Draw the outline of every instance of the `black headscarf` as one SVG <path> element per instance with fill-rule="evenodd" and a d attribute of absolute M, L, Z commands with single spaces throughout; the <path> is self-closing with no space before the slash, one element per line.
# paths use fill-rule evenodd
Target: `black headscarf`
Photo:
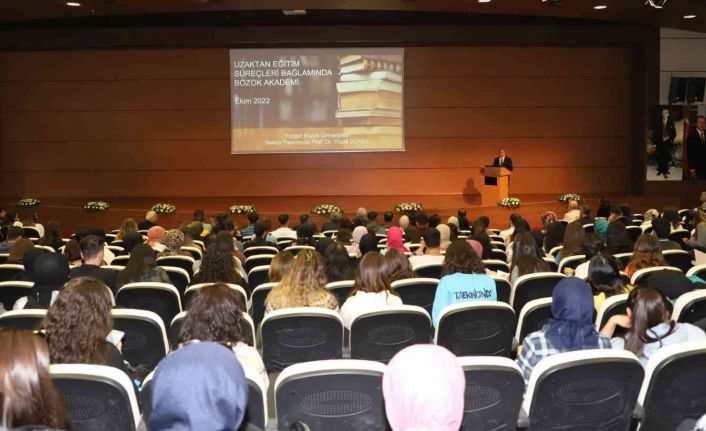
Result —
<path fill-rule="evenodd" d="M 22 259 L 24 267 L 24 271 L 21 273 L 20 277 L 22 281 L 35 281 L 34 271 L 35 263 L 37 258 L 48 252 L 42 249 L 34 248 L 24 253 Z"/>
<path fill-rule="evenodd" d="M 378 239 L 375 235 L 368 233 L 362 237 L 360 241 L 359 246 L 361 257 L 365 255 L 366 253 L 371 252 L 379 252 L 377 247 L 378 243 Z"/>
<path fill-rule="evenodd" d="M 69 264 L 67 259 L 63 254 L 55 253 L 46 253 L 39 256 L 34 263 L 34 283 L 28 303 L 25 308 L 47 308 L 49 307 L 53 291 L 57 291 L 62 289 L 64 284 L 68 281 L 69 275 Z"/>
<path fill-rule="evenodd" d="M 327 237 L 325 238 L 319 239 L 315 246 L 317 252 L 322 256 L 324 256 L 325 251 L 328 246 L 333 243 L 333 239 Z"/>
<path fill-rule="evenodd" d="M 127 253 L 131 253 L 133 248 L 137 245 L 144 243 L 143 238 L 141 234 L 137 232 L 129 232 L 123 236 L 123 242 L 122 246 Z"/>

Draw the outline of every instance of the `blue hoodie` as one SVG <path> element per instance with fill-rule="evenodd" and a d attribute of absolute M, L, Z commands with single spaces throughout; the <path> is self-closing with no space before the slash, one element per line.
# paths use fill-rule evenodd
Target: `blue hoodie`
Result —
<path fill-rule="evenodd" d="M 497 301 L 497 295 L 495 283 L 492 277 L 484 274 L 474 274 L 454 273 L 441 278 L 437 288 L 432 309 L 432 320 L 436 328 L 442 310 L 447 306 L 461 302 L 478 301 Z"/>
<path fill-rule="evenodd" d="M 232 350 L 213 342 L 200 342 L 184 346 L 162 360 L 156 369 L 151 388 L 152 412 L 149 418 L 149 431 L 167 430 L 176 431 L 198 430 L 219 431 L 232 431 L 238 429 L 244 417 L 248 396 L 248 387 L 243 369 Z"/>

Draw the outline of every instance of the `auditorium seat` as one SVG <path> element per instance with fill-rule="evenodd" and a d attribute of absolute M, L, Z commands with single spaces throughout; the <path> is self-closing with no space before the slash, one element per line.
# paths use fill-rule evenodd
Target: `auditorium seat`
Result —
<path fill-rule="evenodd" d="M 630 238 L 631 242 L 635 243 L 640 236 L 643 234 L 642 229 L 638 226 L 626 226 L 627 233 Z"/>
<path fill-rule="evenodd" d="M 408 305 L 414 305 L 419 306 L 425 309 L 427 313 L 431 314 L 433 304 L 439 280 L 435 278 L 412 278 L 395 281 L 391 285 L 394 291 L 401 297 L 403 304 Z"/>
<path fill-rule="evenodd" d="M 114 308 L 111 312 L 115 329 L 126 333 L 122 345 L 122 357 L 133 366 L 141 365 L 149 369 L 154 368 L 157 364 L 168 352 L 169 348 L 165 326 L 161 318 L 156 314 L 150 311 L 135 309 Z"/>
<path fill-rule="evenodd" d="M 431 278 L 440 279 L 442 271 L 442 264 L 424 264 L 413 268 L 414 272 L 421 278 Z"/>
<path fill-rule="evenodd" d="M 115 271 L 116 276 L 123 270 L 126 268 L 124 266 L 116 265 L 105 265 L 101 267 L 101 268 L 113 271 L 114 273 Z"/>
<path fill-rule="evenodd" d="M 688 276 L 696 276 L 704 280 L 706 280 L 706 264 L 699 264 L 701 265 L 696 265 L 691 268 L 686 274 Z"/>
<path fill-rule="evenodd" d="M 594 430 L 629 430 L 644 375 L 644 371 L 637 358 L 631 353 L 624 350 L 602 349 L 591 349 L 553 355 L 543 358 L 534 368 L 528 384 L 519 425 L 523 425 L 525 414 L 528 418 L 529 430 L 556 430 L 565 429 Z"/>
<path fill-rule="evenodd" d="M 199 261 L 197 260 L 202 260 L 203 256 L 203 251 L 197 245 L 196 247 L 190 246 L 181 246 L 180 250 L 189 252 L 194 260 Z"/>
<path fill-rule="evenodd" d="M 690 231 L 683 229 L 676 229 L 669 234 L 669 239 L 681 245 L 685 242 L 683 241 L 690 239 L 692 235 Z"/>
<path fill-rule="evenodd" d="M 492 249 L 497 249 L 507 252 L 507 248 L 505 244 L 503 242 L 497 241 L 491 241 L 491 245 Z"/>
<path fill-rule="evenodd" d="M 258 335 L 259 343 L 262 347 L 263 358 L 267 371 L 271 373 L 280 371 L 293 364 L 324 359 L 338 359 L 342 358 L 343 336 L 343 323 L 338 312 L 321 308 L 299 307 L 272 311 L 265 316 L 259 328 Z"/>
<path fill-rule="evenodd" d="M 0 253 L 0 264 L 4 264 L 6 263 L 9 256 L 9 253 Z"/>
<path fill-rule="evenodd" d="M 662 253 L 664 258 L 669 265 L 680 269 L 685 273 L 689 271 L 693 265 L 692 264 L 692 260 L 688 252 L 684 250 L 663 250 Z"/>
<path fill-rule="evenodd" d="M 580 264 L 586 261 L 586 256 L 582 254 L 576 255 L 566 257 L 561 259 L 558 266 L 557 272 L 564 274 L 565 270 L 568 268 L 575 270 Z"/>
<path fill-rule="evenodd" d="M 275 254 L 261 254 L 257 255 L 254 255 L 246 258 L 244 265 L 244 269 L 247 274 L 254 268 L 258 266 L 266 266 L 270 265 L 271 261 L 275 256 Z"/>
<path fill-rule="evenodd" d="M 186 271 L 190 280 L 193 276 L 193 270 L 195 259 L 189 256 L 173 255 L 175 256 L 168 256 L 158 257 L 156 260 L 156 264 L 161 267 L 171 267 L 180 268 Z"/>
<path fill-rule="evenodd" d="M 106 244 L 110 245 L 116 240 L 117 236 L 117 234 L 111 233 L 106 233 L 105 236 L 105 240 Z"/>
<path fill-rule="evenodd" d="M 481 261 L 486 269 L 496 272 L 501 271 L 505 273 L 510 273 L 510 268 L 508 264 L 507 264 L 505 260 L 488 259 Z"/>
<path fill-rule="evenodd" d="M 182 309 L 180 295 L 176 288 L 170 284 L 154 282 L 139 282 L 126 284 L 119 289 L 116 295 L 116 305 L 120 307 L 145 310 L 155 312 L 162 320 L 162 322 L 170 322 Z"/>
<path fill-rule="evenodd" d="M 499 242 L 504 244 L 504 239 L 499 235 L 499 231 L 498 233 L 489 235 L 489 240 L 490 238 L 491 242 Z"/>
<path fill-rule="evenodd" d="M 428 344 L 431 339 L 431 317 L 423 308 L 411 305 L 386 307 L 357 316 L 351 324 L 349 343 L 352 359 L 363 359 L 386 363 L 398 352 L 404 348 L 416 344 Z"/>
<path fill-rule="evenodd" d="M 594 233 L 594 224 L 592 223 L 588 223 L 590 224 L 585 224 L 583 225 L 584 231 L 586 234 L 590 234 Z"/>
<path fill-rule="evenodd" d="M 337 230 L 326 230 L 322 232 L 322 236 L 323 235 L 330 238 L 335 236 L 337 234 Z"/>
<path fill-rule="evenodd" d="M 182 304 L 184 309 L 186 309 L 191 298 L 198 290 L 206 286 L 210 286 L 216 283 L 200 283 L 188 287 L 184 293 L 183 298 Z M 224 283 L 217 283 L 220 284 L 224 284 L 232 290 L 239 294 L 244 308 L 247 308 L 248 300 L 247 293 L 246 289 L 241 286 L 236 284 Z"/>
<path fill-rule="evenodd" d="M 558 272 L 558 265 L 555 259 L 551 257 L 547 256 L 546 256 L 544 257 L 543 258 L 544 262 L 546 263 L 549 269 L 549 272 Z"/>
<path fill-rule="evenodd" d="M 176 315 L 171 322 L 167 334 L 169 340 L 169 344 L 172 350 L 176 349 L 179 343 L 180 334 L 183 321 L 189 311 L 183 311 Z M 247 344 L 251 346 L 256 347 L 255 327 L 251 317 L 244 311 L 242 315 L 246 326 L 243 328 L 244 332 L 244 339 Z"/>
<path fill-rule="evenodd" d="M 672 320 L 684 323 L 693 323 L 706 318 L 706 290 L 695 290 L 683 294 L 677 298 L 674 304 L 672 316 Z"/>
<path fill-rule="evenodd" d="M 269 282 L 269 273 L 270 265 L 262 265 L 254 268 L 248 272 L 248 286 L 251 293 L 260 285 Z"/>
<path fill-rule="evenodd" d="M 193 240 L 194 244 L 195 244 L 203 251 L 205 251 L 205 243 L 201 240 Z"/>
<path fill-rule="evenodd" d="M 387 429 L 382 390 L 382 380 L 386 366 L 376 361 L 351 360 L 317 361 L 290 366 L 280 374 L 274 385 L 275 406 L 279 430 L 301 429 L 320 430 L 358 430 Z M 292 428 L 297 423 L 304 426 L 300 428 Z"/>
<path fill-rule="evenodd" d="M 272 283 L 268 282 L 258 285 L 252 292 L 250 296 L 250 302 L 249 311 L 255 324 L 255 327 L 258 328 L 264 317 L 265 311 L 265 303 L 268 293 L 279 283 Z"/>
<path fill-rule="evenodd" d="M 501 249 L 495 249 L 495 248 L 491 250 L 489 259 L 494 260 L 499 260 L 505 262 L 507 261 L 507 256 L 505 251 Z"/>
<path fill-rule="evenodd" d="M 509 357 L 512 350 L 512 344 L 516 321 L 516 316 L 509 304 L 496 301 L 473 301 L 454 304 L 446 307 L 441 311 L 434 337 L 434 343 L 446 348 L 458 356 L 502 356 Z"/>
<path fill-rule="evenodd" d="M 626 314 L 626 309 L 628 294 L 619 294 L 606 298 L 596 316 L 596 330 L 599 331 L 603 328 L 610 318 L 615 315 L 621 315 Z"/>
<path fill-rule="evenodd" d="M 642 281 L 644 281 L 643 278 L 646 279 L 651 275 L 656 272 L 661 271 L 674 271 L 683 272 L 679 268 L 668 266 L 666 267 L 655 267 L 645 268 L 638 270 L 632 275 L 630 284 L 637 285 Z"/>
<path fill-rule="evenodd" d="M 617 261 L 618 259 L 619 267 L 621 268 L 625 268 L 632 258 L 633 253 L 617 253 L 619 254 L 614 254 L 613 256 Z"/>
<path fill-rule="evenodd" d="M 548 253 L 550 255 L 554 258 L 556 258 L 556 257 L 561 250 L 563 249 L 563 245 L 559 245 L 552 248 Z"/>
<path fill-rule="evenodd" d="M 0 302 L 5 310 L 11 310 L 17 299 L 29 296 L 34 283 L 26 281 L 2 281 L 0 284 Z"/>
<path fill-rule="evenodd" d="M 120 266 L 125 267 L 129 261 L 130 257 L 129 255 L 123 255 L 121 256 L 115 256 L 111 263 L 112 266 Z"/>
<path fill-rule="evenodd" d="M 41 238 L 41 235 L 39 231 L 36 227 L 30 226 L 25 226 L 21 229 L 23 230 L 23 234 L 22 236 L 31 240 L 37 240 Z"/>
<path fill-rule="evenodd" d="M 531 300 L 547 297 L 551 297 L 555 285 L 566 276 L 555 272 L 538 272 L 540 273 L 527 274 L 518 278 L 513 285 L 511 296 L 511 304 L 517 316 L 519 315 L 523 307 Z"/>
<path fill-rule="evenodd" d="M 7 263 L 3 264 L 0 264 L 0 282 L 5 281 L 11 281 L 16 279 L 24 270 L 24 266 L 20 264 L 14 264 Z"/>
<path fill-rule="evenodd" d="M 141 417 L 135 392 L 130 377 L 120 370 L 111 366 L 80 364 L 54 364 L 49 367 L 50 376 L 57 391 L 64 399 L 73 424 L 77 429 L 84 430 L 119 431 L 129 431 L 136 430 L 139 425 Z"/>
<path fill-rule="evenodd" d="M 188 272 L 182 268 L 177 267 L 165 266 L 160 266 L 166 272 L 170 279 L 171 284 L 177 289 L 180 295 L 183 295 L 186 289 L 190 283 L 191 279 Z"/>
<path fill-rule="evenodd" d="M 404 245 L 409 249 L 412 254 L 414 254 L 421 246 L 421 244 L 419 243 L 405 243 Z"/>
<path fill-rule="evenodd" d="M 279 249 L 273 246 L 252 246 L 244 249 L 243 254 L 247 257 L 245 258 L 252 256 L 262 254 L 273 255 L 279 253 Z"/>
<path fill-rule="evenodd" d="M 509 304 L 510 302 L 511 292 L 512 288 L 509 281 L 506 278 L 494 276 L 493 278 L 495 283 L 497 300 Z"/>
<path fill-rule="evenodd" d="M 308 250 L 315 251 L 315 248 L 310 246 L 300 245 L 295 245 L 293 246 L 285 247 L 283 251 L 287 251 L 291 253 L 295 256 L 300 252 L 304 250 Z"/>
<path fill-rule="evenodd" d="M 552 297 L 546 297 L 533 300 L 525 304 L 521 311 L 517 320 L 517 324 L 515 334 L 515 339 L 518 346 L 521 346 L 525 337 L 530 334 L 539 330 L 552 318 L 551 309 Z"/>
<path fill-rule="evenodd" d="M 326 284 L 326 288 L 337 297 L 339 307 L 343 305 L 353 288 L 356 280 L 342 280 L 344 281 L 331 282 Z"/>
<path fill-rule="evenodd" d="M 461 430 L 475 431 L 514 430 L 521 406 L 524 389 L 524 382 L 522 373 L 518 365 L 509 358 L 476 356 L 477 357 L 459 357 L 458 362 L 464 370 L 466 382 L 463 420 Z"/>
<path fill-rule="evenodd" d="M 650 357 L 645 372 L 645 378 L 639 393 L 639 402 L 642 407 L 643 417 L 640 427 L 640 431 L 653 431 L 674 430 L 678 428 L 685 419 L 698 420 L 706 411 L 706 374 L 703 367 L 706 362 L 706 342 L 693 342 L 673 345 L 660 348 Z"/>
<path fill-rule="evenodd" d="M 52 247 L 51 246 L 39 245 L 35 244 L 34 247 L 35 249 L 42 250 L 52 253 L 56 252 L 56 250 Z"/>
<path fill-rule="evenodd" d="M 115 245 L 108 245 L 107 248 L 116 256 L 123 255 L 127 254 L 127 253 L 123 247 Z"/>
<path fill-rule="evenodd" d="M 0 314 L 0 328 L 10 328 L 28 330 L 35 330 L 42 322 L 46 316 L 47 310 L 39 309 L 27 309 L 25 310 L 11 310 Z"/>

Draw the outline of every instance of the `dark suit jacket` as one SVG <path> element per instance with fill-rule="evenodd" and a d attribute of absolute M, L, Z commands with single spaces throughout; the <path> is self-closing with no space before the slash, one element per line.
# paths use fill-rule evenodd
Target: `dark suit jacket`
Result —
<path fill-rule="evenodd" d="M 506 156 L 502 165 L 502 166 L 511 171 L 513 170 L 513 165 L 512 160 L 511 158 Z M 494 160 L 492 167 L 501 167 L 500 162 L 500 157 L 496 157 Z"/>
<path fill-rule="evenodd" d="M 93 265 L 87 265 L 85 264 L 71 269 L 70 274 L 71 279 L 79 277 L 92 277 L 97 279 L 107 285 L 115 295 L 117 289 L 116 276 L 116 272 L 112 270 L 103 268 Z"/>
<path fill-rule="evenodd" d="M 698 178 L 702 179 L 706 178 L 706 142 L 702 141 L 701 140 L 697 131 L 696 128 L 692 128 L 687 137 L 686 144 L 687 149 L 688 169 L 695 169 L 697 173 Z"/>
<path fill-rule="evenodd" d="M 156 225 L 156 224 L 150 221 L 145 219 L 138 223 L 138 229 L 141 230 L 148 230 L 152 227 Z"/>

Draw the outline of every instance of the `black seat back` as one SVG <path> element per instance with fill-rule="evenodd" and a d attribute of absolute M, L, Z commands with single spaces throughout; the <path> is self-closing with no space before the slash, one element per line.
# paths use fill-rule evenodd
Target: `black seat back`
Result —
<path fill-rule="evenodd" d="M 516 320 L 515 315 L 510 307 L 486 306 L 475 306 L 471 302 L 465 307 L 455 307 L 451 312 L 443 313 L 439 320 L 436 344 L 445 347 L 457 356 L 502 356 L 509 357 L 512 350 L 512 342 L 515 331 Z"/>
<path fill-rule="evenodd" d="M 428 314 L 402 309 L 395 309 L 370 313 L 355 319 L 351 325 L 350 338 L 351 358 L 377 361 L 386 363 L 398 352 L 404 348 L 414 344 L 428 344 L 431 339 L 431 322 Z"/>

